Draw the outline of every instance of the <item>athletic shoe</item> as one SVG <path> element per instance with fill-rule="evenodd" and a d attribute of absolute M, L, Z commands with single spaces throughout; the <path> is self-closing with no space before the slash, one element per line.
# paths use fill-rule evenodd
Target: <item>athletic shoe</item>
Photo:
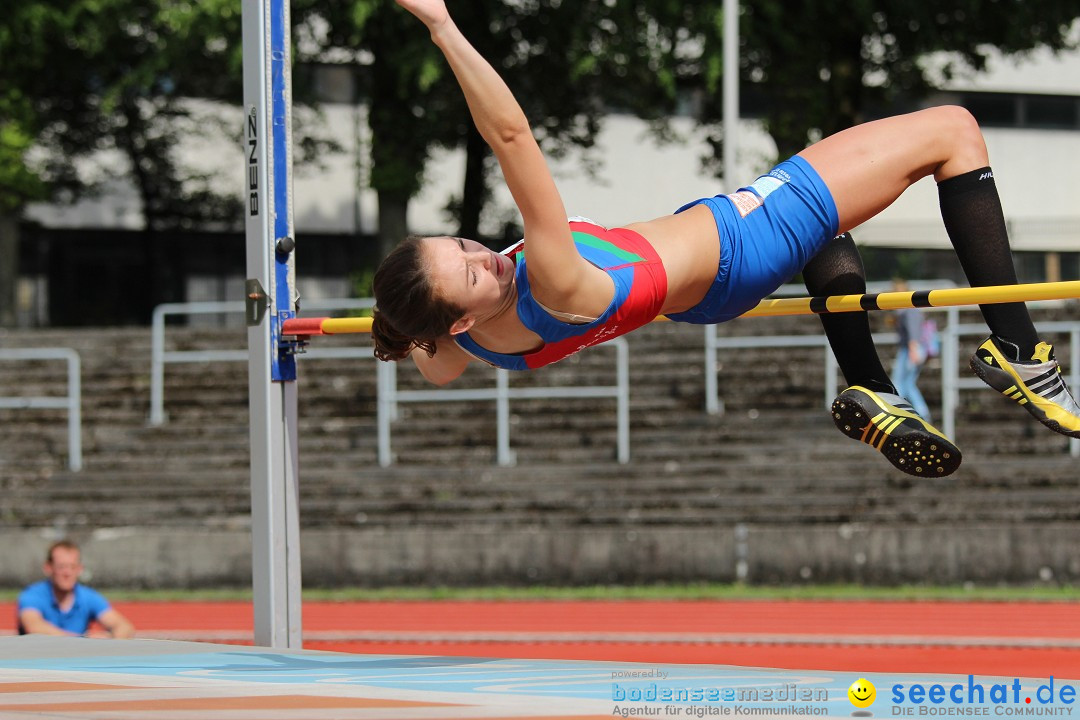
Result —
<path fill-rule="evenodd" d="M 940 477 L 952 474 L 961 465 L 962 455 L 959 449 L 942 433 L 917 414 L 909 403 L 899 395 L 873 391 L 861 386 L 852 386 L 841 393 L 832 404 L 831 408 L 835 425 L 848 437 L 865 443 L 880 451 L 896 468 L 910 475 L 920 477 Z"/>
<path fill-rule="evenodd" d="M 991 337 L 986 340 L 971 357 L 970 365 L 974 372 L 987 384 L 1020 404 L 1042 423 L 1056 432 L 1075 438 L 1080 438 L 1080 408 L 1070 393 L 1061 376 L 1061 368 L 1054 356 L 1053 347 L 1044 341 L 1038 344 L 1030 361 L 1011 361 L 1006 358 Z"/>

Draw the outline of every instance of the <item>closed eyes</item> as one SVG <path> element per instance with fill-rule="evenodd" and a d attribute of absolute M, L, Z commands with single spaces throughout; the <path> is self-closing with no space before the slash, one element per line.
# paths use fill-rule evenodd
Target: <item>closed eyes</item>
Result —
<path fill-rule="evenodd" d="M 472 280 L 472 285 L 475 286 L 478 281 L 478 276 L 476 270 L 471 265 L 467 263 L 467 271 L 471 274 Z M 460 238 L 453 238 L 457 243 L 463 252 L 465 251 L 464 241 Z"/>

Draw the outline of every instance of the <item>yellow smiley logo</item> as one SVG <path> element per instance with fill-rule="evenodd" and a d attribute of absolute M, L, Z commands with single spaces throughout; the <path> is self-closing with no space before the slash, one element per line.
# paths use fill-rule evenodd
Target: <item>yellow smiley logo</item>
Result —
<path fill-rule="evenodd" d="M 866 708 L 873 704 L 876 698 L 876 689 L 874 685 L 864 678 L 860 678 L 851 685 L 848 690 L 848 696 L 851 703 L 858 708 Z"/>

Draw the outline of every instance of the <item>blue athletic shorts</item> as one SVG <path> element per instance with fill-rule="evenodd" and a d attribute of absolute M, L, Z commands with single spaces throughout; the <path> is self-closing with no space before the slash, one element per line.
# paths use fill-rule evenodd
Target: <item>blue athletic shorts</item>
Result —
<path fill-rule="evenodd" d="M 670 320 L 689 323 L 708 324 L 723 322 L 741 315 L 795 276 L 816 253 L 837 234 L 839 223 L 836 207 L 830 192 L 816 171 L 801 157 L 796 156 L 776 166 L 769 174 L 760 177 L 751 185 L 731 194 L 700 199 L 679 208 L 678 213 L 699 204 L 705 204 L 712 210 L 718 229 L 721 248 L 721 257 L 715 281 L 701 302 L 687 311 L 667 315 Z"/>

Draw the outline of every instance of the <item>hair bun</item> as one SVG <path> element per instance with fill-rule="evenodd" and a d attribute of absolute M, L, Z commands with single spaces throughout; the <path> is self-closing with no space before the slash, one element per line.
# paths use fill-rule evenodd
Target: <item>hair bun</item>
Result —
<path fill-rule="evenodd" d="M 374 353 L 379 360 L 386 361 L 400 361 L 408 356 L 414 345 L 414 339 L 398 331 L 391 325 L 384 315 L 376 309 L 373 313 L 371 332 L 375 346 Z"/>

